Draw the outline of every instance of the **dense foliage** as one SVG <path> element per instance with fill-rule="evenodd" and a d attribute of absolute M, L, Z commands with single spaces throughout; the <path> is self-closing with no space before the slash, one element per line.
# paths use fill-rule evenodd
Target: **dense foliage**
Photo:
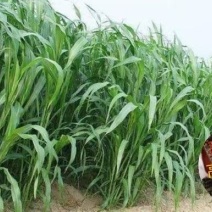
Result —
<path fill-rule="evenodd" d="M 154 29 L 146 39 L 129 26 L 124 24 L 116 24 L 110 21 L 103 27 L 100 23 L 98 28 L 92 31 L 87 30 L 86 25 L 79 20 L 72 21 L 55 12 L 45 1 L 24 1 L 6 0 L 0 2 L 0 171 L 0 187 L 1 191 L 0 210 L 3 211 L 5 200 L 12 200 L 14 204 L 14 211 L 22 211 L 33 198 L 42 198 L 47 211 L 51 200 L 51 184 L 56 181 L 62 187 L 64 177 L 71 184 L 78 179 L 90 190 L 99 192 L 104 198 L 103 207 L 110 207 L 119 204 L 129 206 L 135 203 L 137 198 L 150 183 L 155 185 L 155 204 L 159 204 L 163 190 L 170 190 L 174 192 L 176 203 L 182 190 L 194 197 L 195 193 L 195 180 L 197 159 L 204 140 L 209 134 L 211 116 L 212 88 L 210 81 L 212 74 L 211 68 L 202 61 L 195 57 L 191 51 L 186 51 L 176 37 L 172 43 L 165 40 L 160 30 Z M 75 8 L 76 12 L 80 18 L 80 12 Z"/>

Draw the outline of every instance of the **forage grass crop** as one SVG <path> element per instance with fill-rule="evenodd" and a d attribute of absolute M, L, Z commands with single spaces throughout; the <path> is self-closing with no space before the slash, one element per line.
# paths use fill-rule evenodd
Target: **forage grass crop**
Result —
<path fill-rule="evenodd" d="M 161 31 L 154 26 L 148 37 L 144 39 L 132 28 L 125 24 L 116 24 L 109 20 L 103 27 L 97 19 L 99 27 L 92 31 L 88 31 L 85 24 L 79 20 L 73 21 L 57 13 L 44 1 L 6 0 L 0 2 L 0 166 L 0 210 L 4 211 L 4 200 L 11 200 L 14 204 L 14 211 L 24 211 L 34 198 L 42 198 L 44 203 L 44 211 L 48 211 L 51 200 L 51 185 L 55 180 L 63 187 L 63 179 L 69 176 L 70 183 L 74 183 L 75 179 L 81 179 L 88 189 L 99 192 L 103 196 L 104 202 L 102 206 L 108 208 L 119 204 L 124 207 L 134 205 L 149 183 L 155 185 L 155 205 L 159 207 L 162 191 L 167 190 L 174 192 L 176 208 L 182 192 L 189 193 L 194 200 L 195 190 L 195 169 L 202 144 L 205 138 L 210 134 L 211 106 L 211 83 L 212 74 L 211 67 L 194 56 L 192 52 L 186 50 L 176 37 L 171 43 L 166 41 Z M 75 7 L 78 17 L 81 17 L 80 11 Z"/>
<path fill-rule="evenodd" d="M 209 133 L 208 116 L 210 110 L 205 101 L 205 93 L 201 87 L 206 83 L 206 78 L 211 77 L 210 67 L 198 61 L 191 52 L 187 52 L 176 38 L 172 43 L 165 41 L 161 32 L 156 30 L 150 33 L 150 39 L 142 40 L 133 29 L 124 24 L 118 25 L 112 23 L 102 30 L 97 30 L 93 33 L 91 57 L 97 58 L 95 62 L 91 62 L 89 57 L 86 68 L 93 71 L 88 73 L 89 78 L 100 90 L 95 89 L 87 99 L 81 98 L 85 105 L 88 123 L 94 123 L 96 127 L 94 132 L 97 136 L 98 141 L 101 145 L 102 154 L 97 154 L 92 144 L 86 144 L 89 150 L 94 149 L 92 154 L 101 168 L 93 183 L 105 198 L 104 207 L 114 205 L 118 202 L 125 206 L 133 204 L 136 200 L 140 192 L 149 181 L 153 181 L 156 186 L 155 206 L 159 205 L 162 191 L 168 189 L 174 192 L 177 207 L 179 197 L 183 191 L 189 192 L 193 199 L 195 195 L 195 167 L 202 143 Z M 98 81 L 109 82 L 104 88 Z M 211 94 L 207 93 L 208 101 Z M 89 89 L 93 89 L 93 84 Z M 104 118 L 107 113 L 106 121 Z"/>

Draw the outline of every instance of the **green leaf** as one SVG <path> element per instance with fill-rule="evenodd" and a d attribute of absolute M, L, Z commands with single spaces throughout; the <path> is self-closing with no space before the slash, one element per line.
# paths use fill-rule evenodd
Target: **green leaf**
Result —
<path fill-rule="evenodd" d="M 172 103 L 170 107 L 170 110 L 182 99 L 187 95 L 195 89 L 190 86 L 188 86 L 184 88 L 176 97 Z"/>
<path fill-rule="evenodd" d="M 149 131 L 154 118 L 156 110 L 157 99 L 156 96 L 151 96 L 150 94 L 150 98 L 149 111 L 149 116 L 148 125 L 148 129 Z"/>
<path fill-rule="evenodd" d="M 128 96 L 124 93 L 118 93 L 112 100 L 110 103 L 110 104 L 107 115 L 106 122 L 107 122 L 109 118 L 110 112 L 115 103 L 121 98 L 123 97 L 127 97 Z"/>
<path fill-rule="evenodd" d="M 136 106 L 132 103 L 131 102 L 129 103 L 123 107 L 119 114 L 116 116 L 113 122 L 107 131 L 107 134 L 111 132 L 118 126 L 119 126 L 129 113 L 136 109 L 138 107 Z"/>
<path fill-rule="evenodd" d="M 74 5 L 73 4 L 75 12 L 78 18 L 81 20 L 81 14 L 78 8 Z"/>
<path fill-rule="evenodd" d="M 82 37 L 79 39 L 78 39 L 70 50 L 69 53 L 68 61 L 65 67 L 65 69 L 68 69 L 71 65 L 73 61 L 81 51 L 82 51 L 84 47 L 87 43 L 88 42 L 86 38 Z"/>
<path fill-rule="evenodd" d="M 141 58 L 135 57 L 136 56 L 132 56 L 119 63 L 114 66 L 113 68 L 115 68 L 129 64 L 133 63 L 137 63 L 137 62 L 141 61 Z"/>
<path fill-rule="evenodd" d="M 116 169 L 116 178 L 118 175 L 119 173 L 120 175 L 119 171 L 122 159 L 123 158 L 125 149 L 129 141 L 124 139 L 124 141 L 123 139 L 119 147 L 117 156 Z"/>
<path fill-rule="evenodd" d="M 11 186 L 11 190 L 12 198 L 14 205 L 15 212 L 22 212 L 22 208 L 21 195 L 19 187 L 17 182 L 11 175 L 8 170 L 8 169 L 1 167 L 0 166 L 0 170 L 3 171 L 7 178 L 7 179 Z"/>

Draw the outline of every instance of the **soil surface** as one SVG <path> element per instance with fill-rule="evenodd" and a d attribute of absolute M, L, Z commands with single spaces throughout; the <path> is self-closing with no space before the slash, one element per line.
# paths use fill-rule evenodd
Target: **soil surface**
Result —
<path fill-rule="evenodd" d="M 52 189 L 52 194 L 53 200 L 51 204 L 51 211 L 54 212 L 95 212 L 102 211 L 106 212 L 105 210 L 101 210 L 100 206 L 102 202 L 102 198 L 96 195 L 91 196 L 83 194 L 83 192 L 78 190 L 72 186 L 66 184 L 64 189 L 60 196 L 56 184 Z M 181 197 L 179 205 L 178 212 L 212 212 L 212 198 L 206 193 L 201 190 L 200 194 L 196 195 L 196 200 L 193 206 L 190 198 Z M 110 210 L 110 211 L 115 212 L 154 212 L 155 208 L 152 199 L 153 191 L 145 192 L 145 196 L 138 204 L 138 205 L 130 208 L 124 209 L 123 208 Z M 163 193 L 160 209 L 157 211 L 164 212 L 174 212 L 175 210 L 173 198 L 170 192 Z M 30 206 L 29 212 L 43 212 L 42 203 L 39 201 Z"/>

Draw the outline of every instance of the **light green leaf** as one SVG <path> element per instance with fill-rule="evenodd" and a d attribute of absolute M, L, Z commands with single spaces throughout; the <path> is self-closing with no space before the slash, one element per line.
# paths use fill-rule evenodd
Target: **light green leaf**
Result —
<path fill-rule="evenodd" d="M 154 96 L 150 95 L 150 99 L 149 110 L 149 116 L 148 125 L 148 129 L 149 131 L 154 118 L 156 110 L 157 100 L 156 96 Z"/>
<path fill-rule="evenodd" d="M 117 156 L 116 171 L 116 178 L 118 175 L 119 173 L 120 175 L 119 171 L 122 159 L 123 158 L 125 149 L 129 141 L 124 139 L 124 141 L 123 139 L 119 147 Z"/>
<path fill-rule="evenodd" d="M 129 113 L 136 109 L 138 107 L 136 106 L 132 103 L 131 102 L 129 103 L 123 107 L 119 114 L 116 116 L 113 122 L 109 128 L 107 132 L 107 134 L 111 132 L 118 126 L 119 126 Z"/>

